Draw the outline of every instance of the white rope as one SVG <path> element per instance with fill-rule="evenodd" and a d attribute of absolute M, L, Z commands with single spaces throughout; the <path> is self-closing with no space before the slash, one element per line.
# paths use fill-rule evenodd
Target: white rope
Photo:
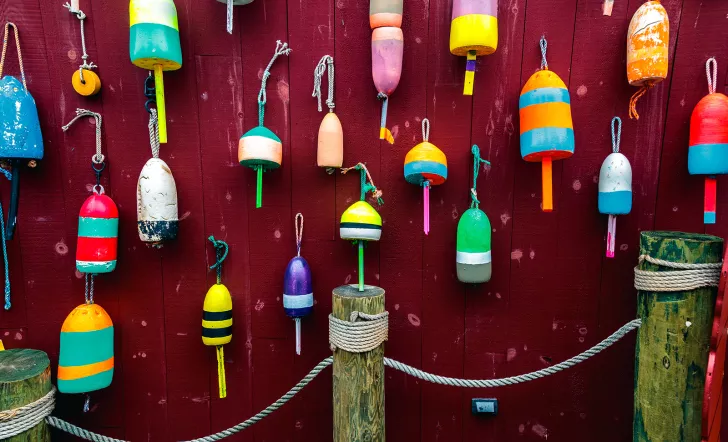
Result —
<path fill-rule="evenodd" d="M 699 264 L 677 263 L 654 258 L 647 255 L 642 255 L 638 258 L 640 263 L 646 261 L 652 264 L 675 269 L 674 271 L 650 271 L 642 270 L 637 267 L 634 268 L 635 277 L 634 285 L 637 290 L 657 292 L 670 292 L 694 290 L 701 287 L 712 286 L 717 287 L 719 282 L 722 263 L 711 263 Z"/>
<path fill-rule="evenodd" d="M 89 110 L 77 108 L 75 117 L 68 123 L 61 128 L 65 132 L 79 119 L 85 116 L 89 116 L 94 118 L 96 123 L 96 153 L 92 157 L 92 162 L 95 164 L 99 164 L 104 163 L 105 157 L 102 153 L 101 128 L 102 122 L 102 118 L 100 114 Z"/>
<path fill-rule="evenodd" d="M 4 440 L 22 433 L 34 427 L 43 421 L 53 411 L 55 403 L 55 386 L 48 393 L 39 399 L 29 404 L 13 409 L 0 412 L 0 440 Z"/>
<path fill-rule="evenodd" d="M 717 61 L 714 57 L 710 57 L 706 62 L 706 75 L 709 89 L 709 93 L 712 94 L 716 92 L 717 84 Z M 711 74 L 711 65 L 712 67 L 712 77 Z"/>
<path fill-rule="evenodd" d="M 159 158 L 160 145 L 158 123 L 157 110 L 154 108 L 150 108 L 150 116 L 148 125 L 150 140 L 150 144 L 153 158 Z"/>
<path fill-rule="evenodd" d="M 333 112 L 335 107 L 334 100 L 334 60 L 332 56 L 328 55 L 324 55 L 315 68 L 314 73 L 314 89 L 311 97 L 317 98 L 318 107 L 318 111 L 322 112 L 321 97 L 321 88 L 322 78 L 328 66 L 328 96 L 326 103 L 329 109 L 329 112 Z"/>
<path fill-rule="evenodd" d="M 620 146 L 622 127 L 622 122 L 620 117 L 614 116 L 611 122 L 611 131 L 613 148 L 613 152 L 615 153 L 619 152 Z M 616 126 L 616 132 L 615 129 L 615 123 L 617 123 Z"/>
<path fill-rule="evenodd" d="M 229 34 L 233 34 L 233 0 L 227 0 L 226 11 L 227 9 L 226 25 L 226 29 Z"/>
<path fill-rule="evenodd" d="M 56 428 L 83 439 L 95 442 L 127 442 L 123 440 L 113 438 L 89 431 L 69 423 L 63 420 L 53 416 L 46 416 L 46 423 Z"/>
<path fill-rule="evenodd" d="M 88 56 L 86 48 L 85 36 L 84 27 L 84 22 L 86 18 L 85 13 L 79 9 L 74 9 L 71 4 L 67 2 L 67 3 L 63 5 L 66 8 L 78 18 L 80 22 L 80 31 L 82 47 L 82 59 L 83 63 L 79 67 L 79 71 L 80 81 L 85 85 L 85 81 L 83 75 L 83 69 L 93 69 L 99 67 L 92 62 L 87 62 Z"/>
<path fill-rule="evenodd" d="M 429 141 L 430 128 L 430 124 L 429 119 L 425 118 L 422 121 L 422 133 L 424 143 Z"/>
<path fill-rule="evenodd" d="M 388 339 L 388 312 L 372 315 L 355 311 L 351 313 L 350 321 L 341 320 L 329 314 L 329 340 L 332 351 L 339 349 L 352 353 L 361 353 L 373 350 Z M 364 321 L 356 321 L 361 318 Z"/>
<path fill-rule="evenodd" d="M 264 108 L 267 101 L 266 87 L 267 81 L 270 76 L 270 69 L 277 58 L 281 55 L 285 55 L 287 56 L 291 53 L 292 49 L 289 48 L 288 43 L 284 43 L 279 40 L 276 43 L 276 49 L 270 61 L 262 75 L 261 86 L 258 97 L 259 113 L 259 126 L 263 126 L 264 116 Z"/>
<path fill-rule="evenodd" d="M 302 242 L 303 228 L 304 220 L 303 216 L 300 212 L 296 214 L 294 221 L 294 226 L 295 228 L 296 238 L 297 256 L 300 257 L 301 247 Z M 300 218 L 300 224 L 298 223 Z"/>

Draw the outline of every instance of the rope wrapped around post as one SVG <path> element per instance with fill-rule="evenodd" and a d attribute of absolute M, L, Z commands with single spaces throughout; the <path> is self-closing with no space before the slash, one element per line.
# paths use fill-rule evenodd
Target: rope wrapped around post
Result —
<path fill-rule="evenodd" d="M 56 389 L 54 386 L 46 395 L 35 401 L 21 407 L 10 410 L 0 412 L 0 440 L 5 440 L 22 433 L 34 427 L 50 415 L 54 408 L 55 404 L 55 395 Z"/>
<path fill-rule="evenodd" d="M 637 267 L 634 268 L 634 285 L 637 290 L 649 291 L 668 292 L 686 291 L 708 286 L 717 288 L 723 263 L 688 264 L 672 262 L 659 259 L 653 258 L 648 255 L 639 255 L 639 263 L 646 261 L 653 264 L 674 269 L 674 271 L 666 272 L 657 272 L 641 270 Z"/>
<path fill-rule="evenodd" d="M 372 315 L 356 311 L 351 314 L 350 321 L 343 321 L 329 314 L 329 339 L 332 352 L 339 349 L 352 353 L 361 353 L 370 351 L 376 348 L 388 339 L 388 312 Z M 356 321 L 361 318 L 363 321 Z"/>

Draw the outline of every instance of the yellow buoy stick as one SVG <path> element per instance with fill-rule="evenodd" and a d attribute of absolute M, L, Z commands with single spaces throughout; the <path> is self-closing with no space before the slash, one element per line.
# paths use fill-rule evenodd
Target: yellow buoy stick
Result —
<path fill-rule="evenodd" d="M 216 348 L 218 370 L 219 398 L 226 398 L 226 380 L 224 362 L 224 351 L 222 345 L 218 345 Z"/>
<path fill-rule="evenodd" d="M 167 133 L 166 118 L 165 99 L 163 77 L 163 66 L 159 64 L 154 65 L 155 81 L 156 104 L 158 115 L 159 135 L 160 143 L 167 143 Z"/>
<path fill-rule="evenodd" d="M 470 50 L 467 55 L 466 68 L 463 95 L 473 95 L 474 78 L 476 62 L 476 50 Z"/>

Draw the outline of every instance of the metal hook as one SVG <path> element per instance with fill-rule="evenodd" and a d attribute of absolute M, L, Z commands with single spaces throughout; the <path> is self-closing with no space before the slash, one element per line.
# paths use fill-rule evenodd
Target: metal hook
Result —
<path fill-rule="evenodd" d="M 156 104 L 156 86 L 154 82 L 154 78 L 150 72 L 144 83 L 144 94 L 147 100 L 144 105 L 147 112 L 151 114 L 151 110 L 150 105 L 152 104 Z"/>

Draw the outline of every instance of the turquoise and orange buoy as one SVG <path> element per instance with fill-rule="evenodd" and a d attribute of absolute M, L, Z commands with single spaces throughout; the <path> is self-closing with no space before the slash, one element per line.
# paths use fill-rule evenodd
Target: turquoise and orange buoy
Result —
<path fill-rule="evenodd" d="M 704 208 L 704 224 L 712 224 L 716 223 L 717 174 L 728 174 L 728 97 L 721 93 L 716 92 L 717 83 L 717 62 L 715 58 L 710 58 L 706 63 L 706 71 L 709 87 L 709 93 L 698 102 L 691 115 L 688 158 L 688 169 L 690 174 L 707 175 L 705 179 Z"/>
<path fill-rule="evenodd" d="M 575 146 L 574 135 L 570 104 L 570 96 L 565 84 L 557 74 L 549 70 L 546 58 L 547 41 L 543 36 L 540 42 L 542 54 L 541 69 L 532 75 L 522 89 L 519 101 L 520 127 L 520 147 L 522 158 L 528 162 L 542 162 L 542 211 L 549 212 L 553 210 L 552 178 L 552 160 L 566 159 L 573 155 Z"/>
<path fill-rule="evenodd" d="M 423 222 L 424 232 L 427 236 L 430 230 L 429 215 L 429 194 L 431 186 L 443 184 L 447 178 L 447 162 L 445 154 L 436 146 L 429 142 L 429 137 L 430 125 L 429 120 L 426 118 L 422 120 L 423 141 L 414 147 L 407 153 L 404 163 L 404 175 L 407 182 L 423 187 Z"/>
<path fill-rule="evenodd" d="M 454 55 L 467 57 L 463 95 L 473 95 L 474 78 L 477 56 L 490 55 L 496 51 L 498 43 L 498 26 L 497 11 L 498 7 L 497 0 L 454 0 L 453 3 L 450 36 L 450 52 Z"/>

